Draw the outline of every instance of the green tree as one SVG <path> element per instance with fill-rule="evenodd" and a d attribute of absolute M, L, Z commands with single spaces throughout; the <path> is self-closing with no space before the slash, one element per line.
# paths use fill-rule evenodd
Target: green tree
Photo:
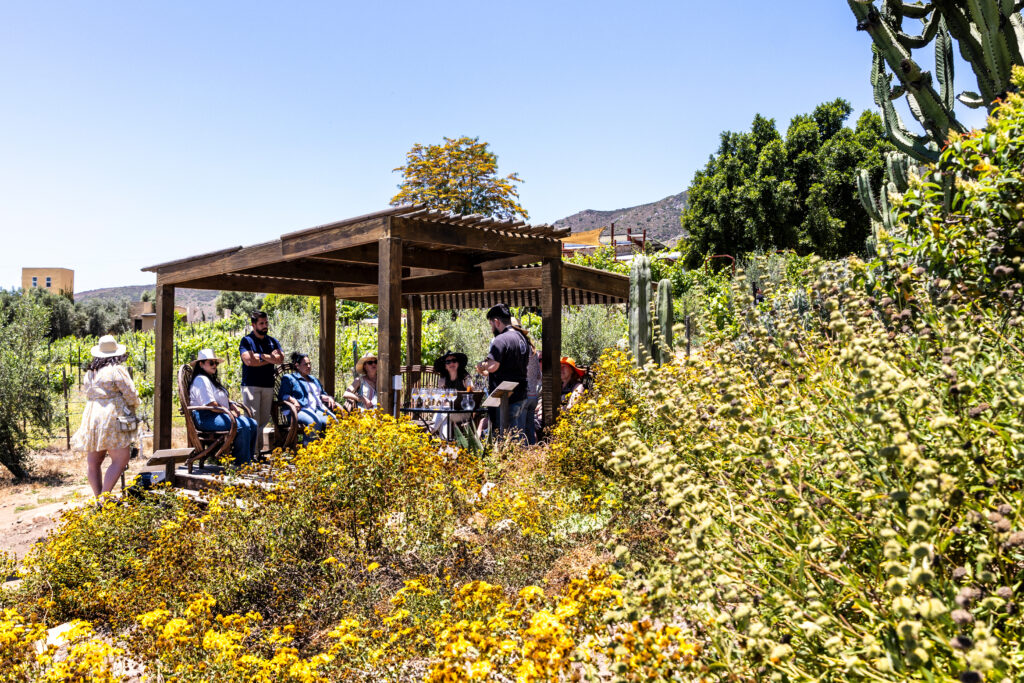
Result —
<path fill-rule="evenodd" d="M 876 182 L 881 178 L 884 152 L 893 148 L 884 138 L 883 125 L 878 114 L 863 112 L 853 129 L 844 125 L 853 108 L 844 100 L 839 99 L 819 105 L 812 113 L 793 117 L 783 139 L 772 120 L 756 114 L 749 132 L 722 132 L 718 151 L 694 177 L 682 225 L 691 233 L 686 243 L 687 262 L 694 266 L 708 253 L 720 251 L 736 255 L 748 252 L 788 248 L 834 257 L 860 251 L 870 233 L 870 220 L 859 201 L 854 183 L 857 168 L 867 168 Z"/>
<path fill-rule="evenodd" d="M 462 215 L 477 213 L 502 219 L 528 218 L 528 212 L 519 204 L 516 183 L 523 183 L 516 172 L 500 178 L 497 174 L 497 156 L 488 149 L 488 143 L 464 136 L 456 139 L 445 137 L 443 144 L 427 145 L 416 143 L 408 153 L 405 165 L 393 170 L 403 174 L 403 181 L 399 186 L 399 191 L 391 200 L 392 204 L 419 203 L 435 209 L 449 211 Z"/>
<path fill-rule="evenodd" d="M 263 302 L 263 297 L 255 293 L 248 292 L 226 291 L 222 291 L 218 296 L 215 302 L 215 307 L 218 313 L 222 315 L 225 310 L 230 310 L 234 314 L 248 317 L 254 312 L 260 310 Z"/>
<path fill-rule="evenodd" d="M 19 479 L 28 476 L 28 443 L 37 430 L 48 430 L 53 413 L 52 395 L 45 365 L 46 337 L 49 325 L 47 309 L 36 297 L 23 295 L 9 301 L 8 315 L 0 316 L 0 463 Z"/>

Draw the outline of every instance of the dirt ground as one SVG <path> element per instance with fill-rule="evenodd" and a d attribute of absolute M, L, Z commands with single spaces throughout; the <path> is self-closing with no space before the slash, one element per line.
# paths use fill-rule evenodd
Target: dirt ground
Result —
<path fill-rule="evenodd" d="M 84 454 L 68 452 L 62 443 L 34 452 L 32 456 L 32 475 L 27 481 L 17 482 L 4 471 L 0 473 L 0 550 L 11 553 L 20 558 L 39 540 L 55 527 L 61 513 L 65 510 L 88 503 L 94 498 L 86 476 L 86 462 Z M 130 461 L 125 481 L 130 481 L 136 474 L 147 469 L 144 465 L 145 455 L 153 453 L 147 438 L 143 444 L 143 455 Z M 175 428 L 172 438 L 174 448 L 185 444 L 184 428 Z M 120 491 L 120 485 L 116 485 L 115 492 Z M 104 471 L 109 461 L 104 464 Z"/>

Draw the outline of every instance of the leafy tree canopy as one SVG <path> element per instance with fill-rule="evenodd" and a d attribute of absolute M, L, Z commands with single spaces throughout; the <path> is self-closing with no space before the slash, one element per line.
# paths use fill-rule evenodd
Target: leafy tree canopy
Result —
<path fill-rule="evenodd" d="M 408 153 L 405 165 L 393 170 L 403 174 L 403 181 L 399 186 L 399 192 L 390 200 L 393 205 L 404 203 L 422 203 L 431 208 L 450 211 L 462 215 L 477 213 L 503 219 L 528 218 L 528 212 L 519 204 L 516 183 L 523 183 L 516 172 L 500 178 L 497 174 L 497 156 L 488 149 L 488 143 L 466 136 L 455 139 L 444 137 L 444 144 L 426 145 L 416 143 Z"/>
<path fill-rule="evenodd" d="M 803 253 L 814 252 L 830 258 L 862 251 L 870 231 L 870 220 L 857 198 L 855 176 L 857 168 L 868 168 L 875 184 L 881 180 L 885 152 L 894 148 L 885 139 L 881 117 L 866 110 L 852 129 L 844 125 L 853 108 L 843 98 L 817 106 L 812 113 L 794 116 L 783 139 L 772 120 L 756 114 L 749 132 L 722 132 L 719 151 L 710 158 L 704 169 L 697 172 L 691 185 L 682 225 L 691 233 L 686 243 L 687 263 L 694 265 L 710 252 L 738 255 L 755 250 L 794 249 Z"/>
<path fill-rule="evenodd" d="M 260 310 L 263 302 L 263 297 L 255 293 L 231 291 L 225 290 L 220 293 L 215 302 L 215 307 L 219 314 L 223 314 L 225 309 L 231 310 L 233 314 L 242 315 L 248 317 L 254 312 Z"/>

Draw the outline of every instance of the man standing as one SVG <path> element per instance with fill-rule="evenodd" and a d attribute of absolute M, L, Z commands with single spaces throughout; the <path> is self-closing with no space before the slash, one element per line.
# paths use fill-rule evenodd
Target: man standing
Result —
<path fill-rule="evenodd" d="M 509 425 L 499 424 L 499 415 L 496 409 L 490 409 L 490 418 L 495 434 L 510 428 L 518 429 L 521 435 L 525 434 L 525 407 L 527 392 L 527 369 L 529 346 L 523 334 L 511 327 L 512 317 L 507 304 L 498 304 L 487 311 L 486 315 L 494 336 L 486 359 L 476 366 L 477 372 L 489 374 L 489 390 L 492 391 L 504 381 L 514 381 L 518 385 L 509 398 Z"/>
<path fill-rule="evenodd" d="M 272 402 L 274 398 L 274 382 L 275 366 L 284 363 L 284 357 L 279 342 L 268 334 L 269 324 L 267 314 L 261 310 L 251 314 L 252 332 L 241 339 L 239 350 L 242 363 L 242 404 L 251 410 L 257 423 L 257 454 L 263 450 L 263 429 L 270 419 Z"/>

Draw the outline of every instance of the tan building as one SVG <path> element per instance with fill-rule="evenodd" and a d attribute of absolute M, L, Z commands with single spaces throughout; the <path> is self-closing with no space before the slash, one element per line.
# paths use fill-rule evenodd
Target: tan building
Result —
<path fill-rule="evenodd" d="M 129 313 L 133 322 L 133 329 L 136 331 L 146 331 L 155 330 L 156 316 L 154 302 L 139 301 L 129 303 Z M 174 312 L 183 315 L 188 321 L 189 309 L 185 306 L 174 306 Z"/>
<path fill-rule="evenodd" d="M 26 290 L 33 289 L 46 289 L 54 293 L 74 296 L 74 270 L 61 268 L 22 268 L 22 288 Z"/>

